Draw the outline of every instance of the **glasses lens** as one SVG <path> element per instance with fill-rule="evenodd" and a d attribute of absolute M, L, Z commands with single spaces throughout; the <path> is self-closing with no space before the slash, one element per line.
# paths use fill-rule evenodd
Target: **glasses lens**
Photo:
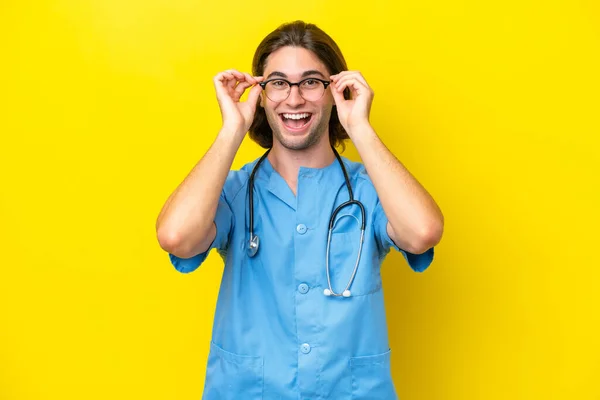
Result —
<path fill-rule="evenodd" d="M 308 101 L 314 101 L 318 100 L 323 96 L 325 89 L 323 82 L 315 79 L 307 79 L 300 82 L 300 93 L 303 98 Z"/>
<path fill-rule="evenodd" d="M 286 81 L 282 80 L 274 80 L 266 84 L 265 91 L 267 96 L 271 101 L 278 102 L 285 100 L 288 96 L 290 91 L 290 86 Z"/>

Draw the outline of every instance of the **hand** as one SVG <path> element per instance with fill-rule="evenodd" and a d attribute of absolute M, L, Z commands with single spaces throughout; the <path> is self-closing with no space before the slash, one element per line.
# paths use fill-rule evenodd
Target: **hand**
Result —
<path fill-rule="evenodd" d="M 253 121 L 258 98 L 262 89 L 258 83 L 263 80 L 263 77 L 253 77 L 247 73 L 242 73 L 236 70 L 232 69 L 218 73 L 213 79 L 216 91 L 217 99 L 219 104 L 223 122 L 223 128 L 230 131 L 245 135 L 249 129 Z M 244 92 L 251 87 L 247 100 L 244 103 L 239 101 Z"/>
<path fill-rule="evenodd" d="M 344 71 L 336 75 L 331 75 L 331 89 L 338 114 L 340 122 L 348 134 L 350 135 L 353 128 L 366 124 L 370 124 L 369 120 L 370 110 L 374 95 L 375 94 L 359 71 Z M 351 98 L 346 100 L 342 94 L 347 87 L 350 90 Z"/>

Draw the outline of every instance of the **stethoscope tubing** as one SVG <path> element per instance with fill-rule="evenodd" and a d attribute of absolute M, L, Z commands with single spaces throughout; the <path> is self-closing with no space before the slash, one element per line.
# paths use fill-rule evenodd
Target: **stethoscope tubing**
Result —
<path fill-rule="evenodd" d="M 343 297 L 350 297 L 351 294 L 350 289 L 356 275 L 361 256 L 364 239 L 364 234 L 366 226 L 366 219 L 364 205 L 359 201 L 354 199 L 354 195 L 346 169 L 340 156 L 336 150 L 332 145 L 332 149 L 342 170 L 349 196 L 349 200 L 343 203 L 336 208 L 330 216 L 328 234 L 326 253 L 326 271 L 328 284 L 328 288 L 323 291 L 326 296 Z M 359 206 L 361 213 L 361 234 L 358 253 L 351 277 L 342 293 L 336 293 L 332 288 L 330 276 L 329 259 L 331 237 L 337 214 L 343 209 L 351 205 L 355 205 Z M 258 236 L 254 234 L 254 210 L 253 203 L 254 181 L 256 173 L 260 165 L 268 155 L 272 148 L 269 148 L 257 162 L 253 169 L 249 178 L 248 186 L 249 194 L 249 230 L 248 255 L 251 257 L 255 256 L 258 250 L 260 241 Z"/>

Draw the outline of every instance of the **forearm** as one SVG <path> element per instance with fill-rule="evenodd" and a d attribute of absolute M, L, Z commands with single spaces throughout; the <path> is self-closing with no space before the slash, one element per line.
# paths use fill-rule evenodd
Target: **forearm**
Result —
<path fill-rule="evenodd" d="M 397 245 L 408 252 L 421 253 L 439 242 L 443 229 L 443 216 L 438 206 L 426 190 L 385 146 L 370 125 L 364 125 L 349 134 L 356 147 L 377 192 L 381 203 L 392 229 L 388 231 Z"/>
<path fill-rule="evenodd" d="M 157 219 L 156 226 L 157 235 L 161 247 L 167 251 L 190 255 L 196 249 L 209 246 L 205 243 L 210 236 L 221 192 L 237 151 L 243 139 L 243 135 L 222 130 L 209 149 L 184 180 L 168 198 Z"/>

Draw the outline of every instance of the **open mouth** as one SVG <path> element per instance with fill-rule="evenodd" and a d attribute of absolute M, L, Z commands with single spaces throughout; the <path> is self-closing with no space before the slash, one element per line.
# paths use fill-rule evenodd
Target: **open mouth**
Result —
<path fill-rule="evenodd" d="M 313 113 L 284 113 L 279 115 L 285 127 L 289 130 L 293 132 L 299 132 L 305 130 L 309 126 L 312 119 Z"/>

